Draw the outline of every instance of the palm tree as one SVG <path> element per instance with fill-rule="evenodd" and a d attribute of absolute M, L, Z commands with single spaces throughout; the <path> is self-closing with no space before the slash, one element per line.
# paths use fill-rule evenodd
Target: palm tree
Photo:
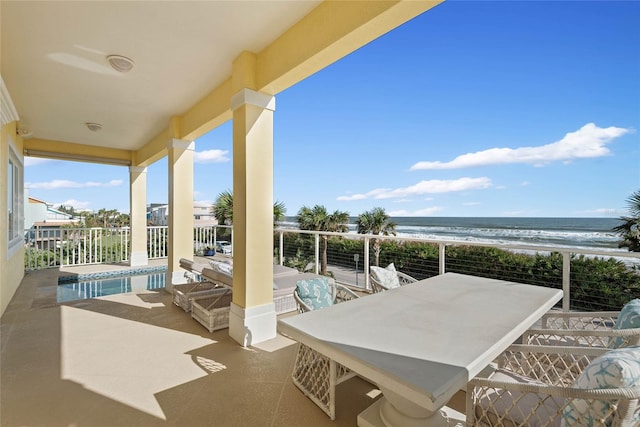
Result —
<path fill-rule="evenodd" d="M 612 230 L 618 233 L 624 239 L 617 244 L 619 248 L 627 247 L 629 251 L 640 252 L 640 190 L 633 193 L 627 200 L 627 204 L 629 211 L 629 216 L 623 216 L 619 218 L 623 223 L 613 228 Z"/>
<path fill-rule="evenodd" d="M 396 236 L 396 224 L 390 221 L 390 217 L 385 212 L 384 208 L 376 207 L 359 215 L 358 219 L 356 221 L 357 229 L 357 233 L 362 234 L 373 234 L 377 235 L 381 234 L 385 236 L 392 235 Z M 380 244 L 380 240 L 375 238 L 372 241 L 375 258 L 375 265 L 379 266 Z"/>
<path fill-rule="evenodd" d="M 229 189 L 221 193 L 217 196 L 216 201 L 213 205 L 211 210 L 213 214 L 218 221 L 219 224 L 229 225 L 233 225 L 233 194 Z M 275 226 L 276 222 L 281 221 L 284 219 L 286 212 L 286 208 L 284 202 L 276 201 L 273 206 L 273 221 Z"/>
<path fill-rule="evenodd" d="M 231 225 L 233 221 L 233 196 L 230 190 L 226 190 L 221 193 L 217 196 L 216 201 L 212 207 L 212 212 L 219 224 L 226 225 Z"/>
<path fill-rule="evenodd" d="M 274 228 L 276 225 L 276 223 L 282 221 L 285 217 L 286 212 L 286 208 L 284 202 L 277 201 L 275 202 L 274 203 L 273 210 L 273 214 Z"/>
<path fill-rule="evenodd" d="M 299 211 L 297 215 L 297 221 L 301 230 L 325 231 L 330 232 L 348 232 L 348 226 L 349 216 L 347 212 L 336 210 L 330 215 L 324 206 L 319 205 L 315 205 L 312 209 L 304 205 Z M 321 235 L 321 250 L 322 254 L 321 263 L 321 275 L 327 275 L 327 251 L 328 235 Z"/>

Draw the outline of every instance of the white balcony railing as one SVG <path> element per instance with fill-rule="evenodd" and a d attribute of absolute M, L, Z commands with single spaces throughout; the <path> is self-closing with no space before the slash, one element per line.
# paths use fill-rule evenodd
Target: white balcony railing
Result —
<path fill-rule="evenodd" d="M 338 282 L 367 291 L 371 289 L 368 275 L 369 267 L 377 262 L 383 267 L 392 262 L 398 270 L 420 279 L 450 271 L 559 288 L 564 291 L 562 309 L 616 309 L 625 301 L 640 296 L 640 253 L 599 251 L 567 247 L 556 247 L 422 239 L 416 238 L 305 231 L 290 229 L 276 229 L 274 237 L 274 259 L 277 263 L 320 273 L 325 264 L 326 273 L 335 277 Z M 52 229 L 40 229 L 26 230 L 25 268 L 29 270 L 53 267 L 128 262 L 130 249 L 130 228 Z M 194 227 L 193 253 L 200 256 L 206 247 L 215 247 L 217 240 L 233 241 L 231 226 Z M 149 259 L 159 259 L 168 257 L 168 238 L 167 227 L 147 227 L 147 246 Z M 376 246 L 380 250 L 376 258 Z"/>

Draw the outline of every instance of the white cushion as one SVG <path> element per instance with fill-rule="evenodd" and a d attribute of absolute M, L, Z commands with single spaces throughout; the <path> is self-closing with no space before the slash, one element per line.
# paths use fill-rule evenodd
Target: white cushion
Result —
<path fill-rule="evenodd" d="M 384 287 L 390 289 L 400 287 L 399 278 L 398 280 L 397 272 L 393 263 L 391 263 L 385 268 L 371 266 L 370 269 L 374 279 Z"/>
<path fill-rule="evenodd" d="M 640 347 L 627 347 L 609 351 L 595 359 L 590 363 L 576 380 L 572 387 L 583 389 L 597 389 L 620 388 L 640 387 Z M 605 401 L 587 401 L 580 399 L 572 399 L 564 410 L 561 426 L 574 425 L 575 420 L 603 419 L 610 410 L 610 404 Z M 640 412 L 636 412 L 636 422 L 640 422 Z"/>
<path fill-rule="evenodd" d="M 215 270 L 232 276 L 233 272 L 233 265 L 229 263 L 225 262 L 217 261 L 210 261 L 211 267 Z"/>

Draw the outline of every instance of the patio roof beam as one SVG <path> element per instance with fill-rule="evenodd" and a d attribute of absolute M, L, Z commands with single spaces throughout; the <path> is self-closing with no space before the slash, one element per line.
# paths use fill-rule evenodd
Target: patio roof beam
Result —
<path fill-rule="evenodd" d="M 125 166 L 130 166 L 132 163 L 133 152 L 129 150 L 118 149 L 50 140 L 31 138 L 24 140 L 23 147 L 23 155 L 31 157 L 35 157 L 96 163 Z"/>
<path fill-rule="evenodd" d="M 437 5 L 444 0 L 423 1 L 401 0 L 371 2 L 361 1 L 325 1 L 263 50 L 256 54 L 256 65 L 254 90 L 273 95 L 281 92 L 404 23 Z M 230 76 L 186 111 L 180 113 L 181 125 L 179 134 L 168 136 L 172 133 L 169 127 L 135 153 L 135 164 L 141 166 L 146 166 L 166 155 L 166 141 L 170 138 L 194 140 L 231 119 L 230 100 L 235 93 Z"/>
<path fill-rule="evenodd" d="M 426 1 L 396 0 L 392 1 L 325 1 L 257 55 L 256 90 L 267 93 L 276 94 L 303 80 L 422 13 L 441 3 L 444 0 Z"/>

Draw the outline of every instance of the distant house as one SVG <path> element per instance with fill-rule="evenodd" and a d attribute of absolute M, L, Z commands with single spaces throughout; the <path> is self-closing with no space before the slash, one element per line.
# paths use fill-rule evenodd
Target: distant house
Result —
<path fill-rule="evenodd" d="M 211 211 L 211 203 L 203 202 L 194 202 L 193 208 L 194 220 L 194 225 L 200 227 L 217 225 L 218 223 Z M 161 226 L 165 226 L 169 223 L 167 221 L 168 215 L 168 204 L 157 204 L 153 203 L 147 206 L 147 218 L 150 225 Z"/>
<path fill-rule="evenodd" d="M 28 195 L 28 189 L 25 189 L 24 218 L 25 216 L 25 237 L 31 246 L 41 249 L 50 249 L 56 245 L 62 238 L 61 228 L 71 224 L 77 224 L 81 222 L 82 218 L 71 215 L 53 208 L 53 204 L 47 202 Z"/>

